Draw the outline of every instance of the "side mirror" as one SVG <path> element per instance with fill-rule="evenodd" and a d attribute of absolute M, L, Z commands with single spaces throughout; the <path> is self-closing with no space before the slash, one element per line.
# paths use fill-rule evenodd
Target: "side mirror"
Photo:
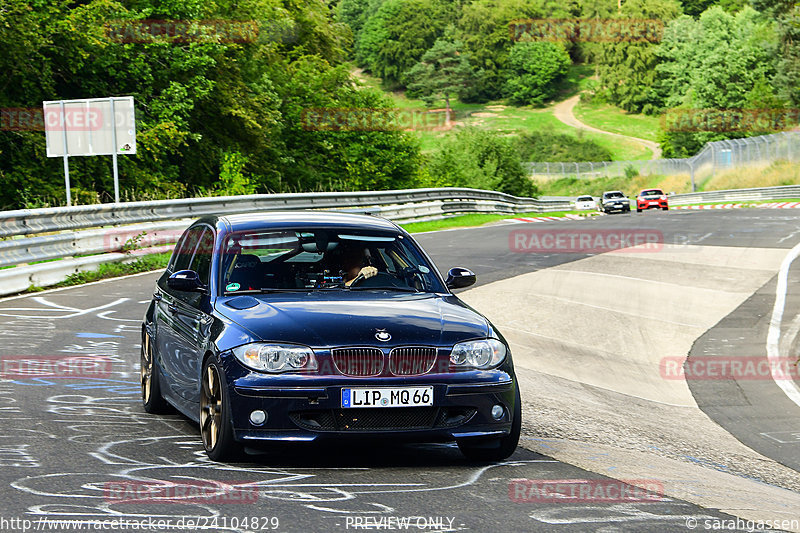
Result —
<path fill-rule="evenodd" d="M 182 270 L 172 274 L 167 280 L 167 287 L 173 290 L 185 292 L 194 292 L 207 293 L 208 291 L 207 287 L 203 284 L 196 272 L 191 270 Z"/>
<path fill-rule="evenodd" d="M 476 275 L 471 271 L 465 268 L 459 267 L 454 267 L 448 271 L 448 275 L 446 281 L 446 285 L 448 289 L 458 289 L 467 287 L 473 285 L 476 281 Z"/>

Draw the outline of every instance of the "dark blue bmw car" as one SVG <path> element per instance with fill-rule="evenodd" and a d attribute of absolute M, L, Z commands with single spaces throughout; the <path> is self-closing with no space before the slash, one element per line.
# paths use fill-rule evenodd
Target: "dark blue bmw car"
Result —
<path fill-rule="evenodd" d="M 262 214 L 209 217 L 198 220 L 182 234 L 165 273 L 159 279 L 142 328 L 141 380 L 144 409 L 150 413 L 163 412 L 170 405 L 199 424 L 204 447 L 211 460 L 223 460 L 246 448 L 278 442 L 319 441 L 324 439 L 369 438 L 431 442 L 454 441 L 470 460 L 500 460 L 512 454 L 518 444 L 521 422 L 520 397 L 508 344 L 488 320 L 450 292 L 475 283 L 475 275 L 465 268 L 452 268 L 444 280 L 428 256 L 407 232 L 388 220 L 369 216 L 326 212 L 275 212 Z"/>

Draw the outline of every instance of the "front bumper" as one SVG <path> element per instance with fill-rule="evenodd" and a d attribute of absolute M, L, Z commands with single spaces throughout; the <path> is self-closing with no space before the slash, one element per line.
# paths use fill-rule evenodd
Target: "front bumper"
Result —
<path fill-rule="evenodd" d="M 655 208 L 660 209 L 664 209 L 668 207 L 668 200 L 641 200 L 637 202 L 637 209 L 643 210 L 648 209 Z"/>
<path fill-rule="evenodd" d="M 612 211 L 625 211 L 630 209 L 630 203 L 615 203 L 613 204 L 604 204 L 603 210 L 607 212 Z"/>
<path fill-rule="evenodd" d="M 419 376 L 412 378 L 363 378 L 298 376 L 299 379 L 282 379 L 283 385 L 277 387 L 262 376 L 250 374 L 229 380 L 229 386 L 234 437 L 238 441 L 249 445 L 278 441 L 315 441 L 328 439 L 369 438 L 386 438 L 394 441 L 443 442 L 466 438 L 497 437 L 509 434 L 514 410 L 515 386 L 513 375 L 500 370 L 487 371 L 467 371 L 456 374 Z M 424 385 L 433 386 L 433 407 L 341 408 L 341 390 L 345 387 L 399 387 Z M 250 412 L 257 409 L 267 412 L 267 421 L 259 427 L 249 421 Z M 504 416 L 496 421 L 491 415 L 492 407 L 499 404 L 504 407 Z M 292 386 L 286 381 L 300 381 Z"/>

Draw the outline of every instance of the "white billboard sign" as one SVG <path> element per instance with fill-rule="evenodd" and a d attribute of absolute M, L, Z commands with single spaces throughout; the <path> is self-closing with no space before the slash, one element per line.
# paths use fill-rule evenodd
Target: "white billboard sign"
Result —
<path fill-rule="evenodd" d="M 119 202 L 117 155 L 136 154 L 135 114 L 133 96 L 51 101 L 43 101 L 43 114 L 46 136 L 46 152 L 48 157 L 63 157 L 67 195 L 67 205 L 71 204 L 68 157 L 76 156 L 113 155 L 115 201 Z"/>
<path fill-rule="evenodd" d="M 136 154 L 136 144 L 135 118 L 133 97 L 117 97 L 44 102 L 43 107 L 46 137 L 47 156 L 51 157 L 126 154 Z"/>

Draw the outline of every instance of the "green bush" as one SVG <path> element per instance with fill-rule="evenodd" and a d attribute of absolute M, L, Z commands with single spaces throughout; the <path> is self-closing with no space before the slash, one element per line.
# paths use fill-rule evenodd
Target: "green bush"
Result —
<path fill-rule="evenodd" d="M 526 162 L 580 161 L 610 161 L 613 155 L 606 149 L 593 141 L 581 137 L 580 132 L 577 137 L 545 130 L 525 133 L 518 138 L 517 145 L 522 160 Z"/>
<path fill-rule="evenodd" d="M 470 187 L 474 188 L 499 191 L 518 196 L 533 196 L 537 194 L 536 188 L 525 172 L 515 141 L 498 133 L 474 128 L 464 128 L 450 134 L 442 144 L 441 149 L 432 156 L 428 170 L 438 186 Z"/>

